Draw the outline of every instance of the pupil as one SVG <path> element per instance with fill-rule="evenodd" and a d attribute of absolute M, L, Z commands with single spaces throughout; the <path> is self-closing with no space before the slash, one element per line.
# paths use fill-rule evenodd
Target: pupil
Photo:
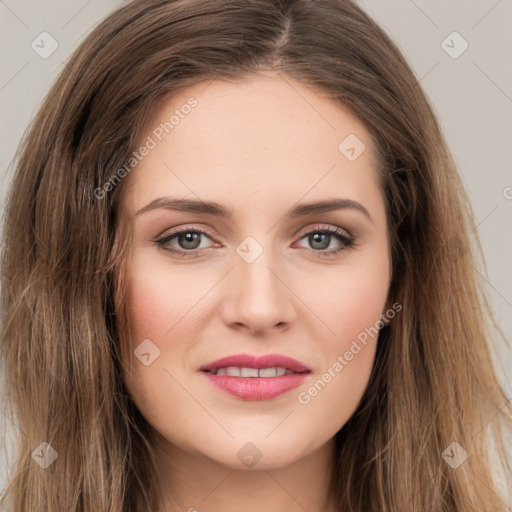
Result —
<path fill-rule="evenodd" d="M 316 233 L 312 235 L 313 240 L 312 241 L 312 246 L 315 248 L 320 249 L 324 249 L 328 247 L 329 243 L 329 236 L 331 236 L 324 233 Z M 315 247 L 314 243 L 316 243 L 318 242 L 320 243 L 320 247 Z M 323 242 L 321 239 L 323 236 Z"/>
<path fill-rule="evenodd" d="M 184 233 L 186 234 L 182 235 L 181 236 L 180 244 L 184 239 L 183 247 L 186 248 L 190 249 L 194 249 L 198 247 L 197 241 L 199 240 L 199 234 L 197 233 Z M 189 245 L 192 244 L 192 246 Z"/>

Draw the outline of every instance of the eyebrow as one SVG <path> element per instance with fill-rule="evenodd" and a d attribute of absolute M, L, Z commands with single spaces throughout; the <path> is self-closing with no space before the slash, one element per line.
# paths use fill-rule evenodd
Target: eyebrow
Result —
<path fill-rule="evenodd" d="M 166 197 L 162 197 L 153 200 L 145 206 L 137 211 L 135 215 L 139 215 L 149 211 L 162 208 L 189 213 L 198 213 L 207 214 L 230 220 L 233 216 L 233 210 L 213 201 L 198 201 L 189 199 L 185 199 Z M 373 223 L 372 219 L 366 208 L 360 203 L 350 199 L 334 199 L 300 204 L 291 208 L 286 214 L 290 218 L 295 218 L 314 214 L 346 209 L 353 209 L 362 213 Z"/>

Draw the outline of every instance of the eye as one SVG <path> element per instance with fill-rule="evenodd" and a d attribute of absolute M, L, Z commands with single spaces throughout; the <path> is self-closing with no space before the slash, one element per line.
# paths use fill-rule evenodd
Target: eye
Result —
<path fill-rule="evenodd" d="M 313 230 L 308 231 L 300 240 L 306 239 L 313 253 L 317 253 L 318 257 L 325 256 L 330 256 L 344 250 L 352 248 L 356 245 L 355 238 L 339 228 L 319 226 L 315 226 Z M 338 243 L 338 247 L 327 250 L 333 241 Z"/>
<path fill-rule="evenodd" d="M 315 228 L 305 233 L 299 240 L 306 239 L 311 248 L 308 250 L 319 257 L 323 256 L 327 257 L 353 247 L 357 245 L 354 238 L 345 231 L 339 228 L 320 226 L 315 226 Z M 209 247 L 201 247 L 201 242 L 203 237 L 207 238 L 211 240 L 212 238 L 209 234 L 201 230 L 186 227 L 175 231 L 156 241 L 156 243 L 159 247 L 167 252 L 183 258 L 198 256 L 203 249 L 207 249 Z M 332 248 L 328 250 L 333 241 L 338 243 L 338 247 Z M 178 248 L 170 242 L 176 240 Z"/>
<path fill-rule="evenodd" d="M 164 250 L 172 254 L 182 257 L 189 257 L 198 256 L 200 252 L 201 238 L 203 237 L 210 238 L 210 236 L 205 232 L 201 230 L 189 228 L 184 228 L 179 230 L 175 231 L 156 241 L 156 244 Z M 177 250 L 170 244 L 175 238 L 181 250 Z"/>

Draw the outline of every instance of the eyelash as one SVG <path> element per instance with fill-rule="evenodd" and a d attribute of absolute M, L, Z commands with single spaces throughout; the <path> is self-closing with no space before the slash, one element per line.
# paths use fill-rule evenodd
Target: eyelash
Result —
<path fill-rule="evenodd" d="M 318 257 L 329 257 L 337 254 L 345 250 L 349 250 L 358 245 L 355 241 L 354 237 L 348 236 L 338 228 L 328 227 L 320 227 L 318 226 L 303 235 L 299 240 L 305 238 L 310 235 L 318 233 L 330 235 L 336 238 L 343 245 L 339 248 L 334 250 L 320 250 L 308 249 Z M 164 237 L 155 241 L 155 242 L 162 250 L 182 258 L 197 257 L 203 249 L 187 250 L 177 250 L 165 245 L 181 234 L 188 233 L 194 233 L 204 235 L 209 238 L 213 238 L 207 233 L 201 230 L 185 227 L 185 228 L 175 231 Z"/>

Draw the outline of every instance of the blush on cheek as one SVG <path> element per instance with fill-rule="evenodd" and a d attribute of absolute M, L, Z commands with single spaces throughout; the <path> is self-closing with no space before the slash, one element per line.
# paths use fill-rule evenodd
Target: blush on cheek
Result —
<path fill-rule="evenodd" d="M 339 300 L 331 302 L 329 309 L 330 313 L 329 317 L 333 319 L 331 324 L 332 330 L 336 333 L 336 337 L 339 341 L 338 348 L 339 353 L 350 349 L 354 340 L 364 341 L 366 339 L 369 344 L 374 343 L 378 335 L 378 329 L 375 328 L 380 317 L 384 310 L 386 299 L 386 293 L 376 294 L 373 286 L 368 288 L 354 286 L 352 289 L 345 287 L 341 297 L 338 291 Z M 364 347 L 364 343 L 359 343 L 360 347 Z"/>
<path fill-rule="evenodd" d="M 197 299 L 198 291 L 194 292 L 195 287 L 190 282 L 185 287 L 184 279 L 175 272 L 163 271 L 149 261 L 144 264 L 134 265 L 131 270 L 131 277 L 129 289 L 130 320 L 135 338 L 154 336 L 160 338 L 166 334 L 179 319 L 183 317 L 188 309 L 187 305 Z M 195 296 L 187 298 L 187 293 Z"/>
<path fill-rule="evenodd" d="M 363 352 L 366 346 L 367 347 L 375 344 L 377 340 L 379 331 L 379 325 L 378 321 L 382 312 L 383 305 L 379 304 L 380 307 L 375 307 L 370 310 L 365 308 L 365 310 L 353 311 L 345 317 L 347 320 L 343 325 L 339 325 L 340 337 L 339 352 L 343 353 L 350 350 L 354 353 L 359 353 L 359 346 Z"/>
<path fill-rule="evenodd" d="M 173 361 L 181 360 L 183 364 L 199 338 L 208 315 L 205 315 L 201 300 L 212 286 L 213 276 L 203 279 L 197 272 L 191 282 L 191 274 L 167 267 L 162 269 L 145 261 L 144 265 L 132 266 L 131 271 L 132 278 L 130 281 L 127 301 L 132 343 L 131 354 L 143 340 L 149 339 L 160 349 L 160 355 L 154 364 L 163 368 L 173 367 Z"/>

